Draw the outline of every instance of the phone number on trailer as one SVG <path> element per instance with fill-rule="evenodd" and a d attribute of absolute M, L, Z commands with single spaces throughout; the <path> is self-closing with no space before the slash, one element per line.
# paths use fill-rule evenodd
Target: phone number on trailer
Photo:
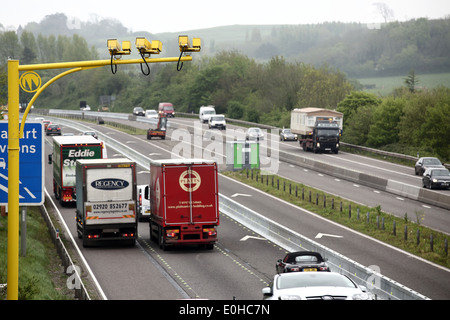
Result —
<path fill-rule="evenodd" d="M 93 210 L 109 210 L 122 209 L 126 209 L 128 205 L 127 203 L 105 203 L 101 204 L 92 204 Z"/>

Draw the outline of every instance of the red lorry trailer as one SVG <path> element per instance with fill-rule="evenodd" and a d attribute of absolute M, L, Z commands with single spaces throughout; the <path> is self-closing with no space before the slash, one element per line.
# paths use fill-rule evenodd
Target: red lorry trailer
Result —
<path fill-rule="evenodd" d="M 199 159 L 172 159 L 168 160 L 156 160 L 150 162 L 150 184 L 145 193 L 146 198 L 150 200 L 151 210 L 149 225 L 150 229 L 150 238 L 157 241 L 160 247 L 164 250 L 169 246 L 180 245 L 203 245 L 208 249 L 212 249 L 217 239 L 217 227 L 219 223 L 218 172 L 217 165 L 214 161 Z"/>

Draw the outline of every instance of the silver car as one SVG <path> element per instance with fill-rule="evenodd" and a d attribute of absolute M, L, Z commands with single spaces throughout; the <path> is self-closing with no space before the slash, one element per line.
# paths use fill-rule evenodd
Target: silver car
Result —
<path fill-rule="evenodd" d="M 250 128 L 249 128 L 246 133 L 246 140 L 262 140 L 264 139 L 264 135 L 263 131 L 260 128 L 254 127 Z"/>
<path fill-rule="evenodd" d="M 269 300 L 370 300 L 372 297 L 364 286 L 359 286 L 347 276 L 334 272 L 294 272 L 290 273 L 284 273 L 275 275 L 273 281 L 270 286 L 262 289 L 263 298 Z"/>

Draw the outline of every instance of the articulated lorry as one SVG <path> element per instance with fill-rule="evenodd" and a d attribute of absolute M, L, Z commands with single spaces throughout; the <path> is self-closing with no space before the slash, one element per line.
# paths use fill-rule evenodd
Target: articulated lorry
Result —
<path fill-rule="evenodd" d="M 146 198 L 150 200 L 151 211 L 149 224 L 150 230 L 150 238 L 156 241 L 164 251 L 168 246 L 181 245 L 202 245 L 208 249 L 212 249 L 217 240 L 217 228 L 219 224 L 218 172 L 217 164 L 213 161 L 200 159 L 171 159 L 169 160 L 156 160 L 150 162 L 150 184 L 145 193 Z"/>
<path fill-rule="evenodd" d="M 75 168 L 77 159 L 101 159 L 105 155 L 103 142 L 102 142 L 91 136 L 59 136 L 53 138 L 53 153 L 48 158 L 48 163 L 53 165 L 53 191 L 56 199 L 60 201 L 61 205 L 72 203 L 75 203 L 76 197 L 75 183 L 76 179 Z"/>
<path fill-rule="evenodd" d="M 76 185 L 77 193 L 76 224 L 78 237 L 83 240 L 83 246 L 87 246 L 104 241 L 119 240 L 133 246 L 137 237 L 137 213 L 136 163 L 126 158 L 118 158 L 116 159 L 82 159 L 76 161 Z"/>
<path fill-rule="evenodd" d="M 299 109 L 293 109 L 291 112 L 291 131 L 298 135 L 298 141 L 303 150 L 316 152 L 330 151 L 337 154 L 340 146 L 340 137 L 342 134 L 343 114 L 333 110 L 317 108 L 303 108 Z"/>

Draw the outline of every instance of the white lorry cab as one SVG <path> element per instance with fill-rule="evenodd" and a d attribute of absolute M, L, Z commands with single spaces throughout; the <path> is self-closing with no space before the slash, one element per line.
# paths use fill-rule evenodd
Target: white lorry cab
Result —
<path fill-rule="evenodd" d="M 210 120 L 209 119 L 211 116 L 216 114 L 214 106 L 210 105 L 211 106 L 201 106 L 199 112 L 199 118 L 202 123 L 206 123 Z"/>

